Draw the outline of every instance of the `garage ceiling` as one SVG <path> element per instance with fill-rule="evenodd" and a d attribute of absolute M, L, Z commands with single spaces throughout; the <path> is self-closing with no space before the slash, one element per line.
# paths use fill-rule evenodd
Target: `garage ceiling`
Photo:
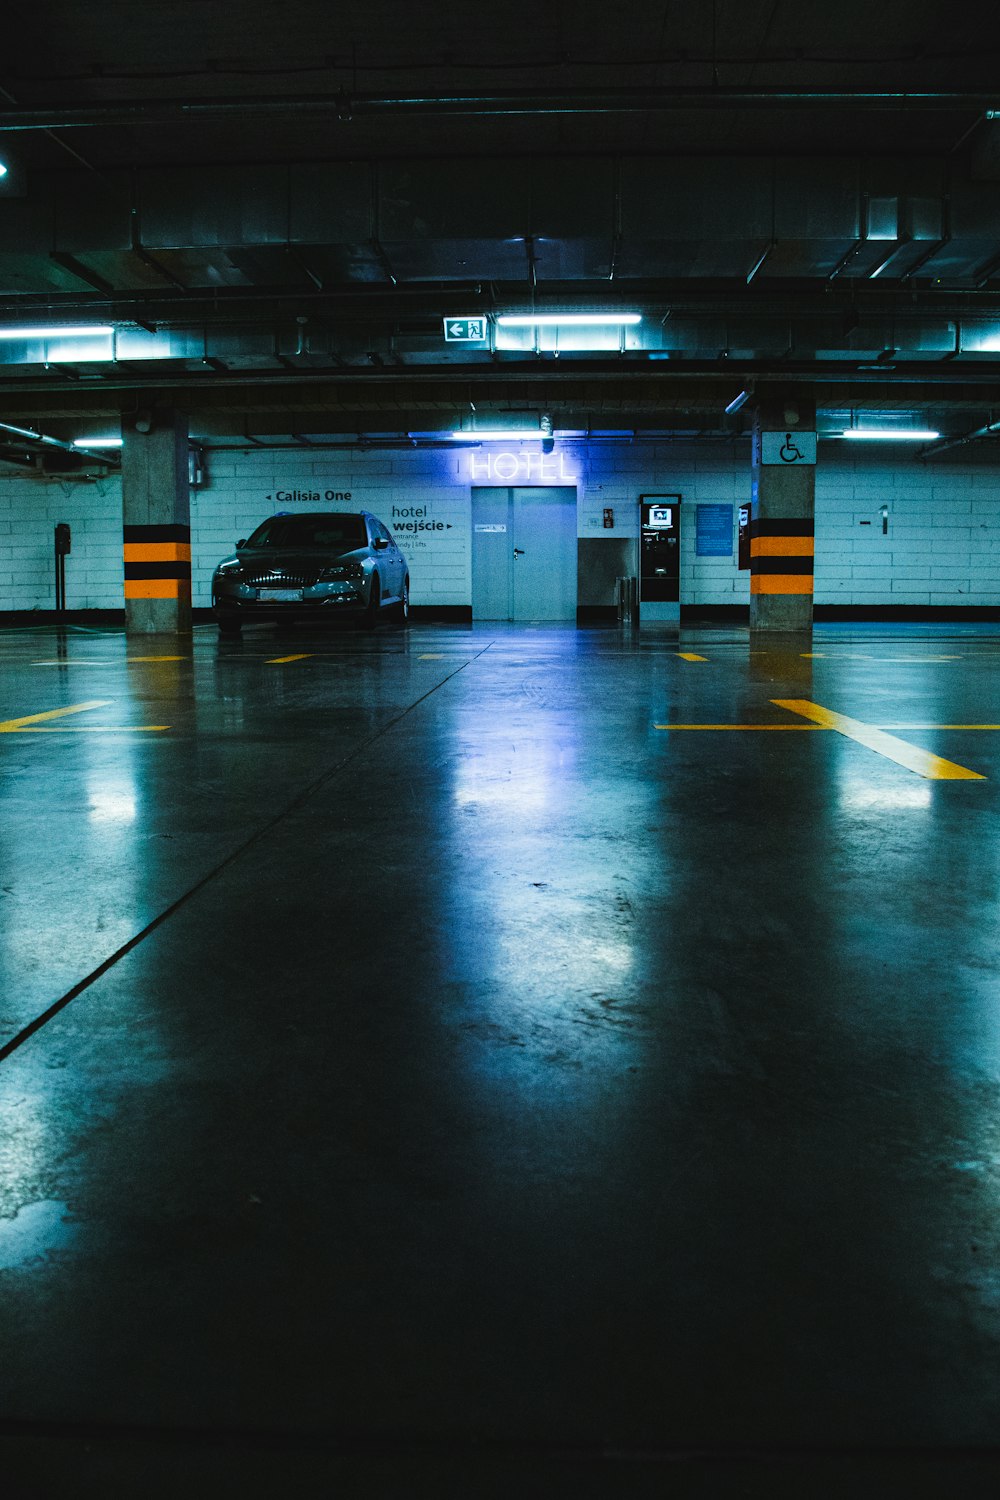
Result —
<path fill-rule="evenodd" d="M 421 414 L 538 406 L 589 429 L 613 411 L 624 428 L 732 432 L 721 410 L 746 382 L 812 381 L 831 423 L 858 411 L 936 412 L 956 435 L 992 422 L 1000 357 L 1000 94 L 993 4 L 845 3 L 827 11 L 777 0 L 609 7 L 588 1 L 481 9 L 383 0 L 337 6 L 296 0 L 279 7 L 120 0 L 40 0 L 8 27 L 0 93 L 0 328 L 96 323 L 116 328 L 110 347 L 46 339 L 0 340 L 0 408 L 8 420 L 118 409 L 146 399 L 183 400 L 198 419 L 272 433 L 266 413 L 297 414 L 296 430 L 386 432 Z M 504 337 L 499 315 L 536 310 L 641 312 L 636 331 Z M 444 342 L 444 317 L 485 316 L 488 339 L 475 347 Z"/>

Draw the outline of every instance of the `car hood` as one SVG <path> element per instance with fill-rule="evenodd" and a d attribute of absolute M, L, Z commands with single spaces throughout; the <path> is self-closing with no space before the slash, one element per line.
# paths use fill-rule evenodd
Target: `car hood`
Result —
<path fill-rule="evenodd" d="M 326 568 L 347 562 L 363 561 L 367 555 L 367 548 L 357 548 L 342 552 L 325 549 L 284 549 L 256 548 L 251 550 L 245 549 L 238 553 L 234 559 L 240 563 L 243 569 L 256 573 L 270 571 L 298 574 L 318 573 Z"/>

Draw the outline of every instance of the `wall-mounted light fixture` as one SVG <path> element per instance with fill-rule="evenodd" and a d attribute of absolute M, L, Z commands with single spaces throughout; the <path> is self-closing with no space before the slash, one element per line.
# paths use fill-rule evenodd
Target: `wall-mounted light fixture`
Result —
<path fill-rule="evenodd" d="M 518 441 L 541 440 L 545 434 L 539 429 L 528 429 L 489 430 L 478 431 L 474 430 L 461 431 L 455 430 L 450 435 L 450 439 L 458 441 L 468 441 L 472 439 L 478 442 L 493 441 Z"/>
<path fill-rule="evenodd" d="M 589 314 L 545 312 L 519 315 L 507 314 L 499 315 L 496 320 L 498 326 L 531 328 L 536 327 L 608 327 L 635 326 L 642 321 L 642 314 L 614 312 Z"/>
<path fill-rule="evenodd" d="M 933 441 L 940 436 L 939 432 L 927 429 L 873 429 L 851 428 L 838 433 L 828 433 L 823 436 L 838 437 L 852 440 L 869 441 Z"/>
<path fill-rule="evenodd" d="M 24 341 L 36 339 L 45 340 L 50 339 L 111 337 L 115 331 L 112 325 L 63 326 L 54 326 L 0 328 L 0 340 L 13 340 Z"/>

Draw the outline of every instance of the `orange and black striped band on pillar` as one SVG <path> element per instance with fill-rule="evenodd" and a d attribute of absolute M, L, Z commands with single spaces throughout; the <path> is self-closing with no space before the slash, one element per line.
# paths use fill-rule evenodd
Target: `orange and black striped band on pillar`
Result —
<path fill-rule="evenodd" d="M 124 530 L 124 591 L 126 599 L 164 599 L 191 600 L 190 527 L 178 524 L 160 525 L 125 525 Z"/>
<path fill-rule="evenodd" d="M 812 595 L 814 586 L 814 522 L 809 519 L 752 519 L 750 549 L 751 594 L 787 594 Z"/>

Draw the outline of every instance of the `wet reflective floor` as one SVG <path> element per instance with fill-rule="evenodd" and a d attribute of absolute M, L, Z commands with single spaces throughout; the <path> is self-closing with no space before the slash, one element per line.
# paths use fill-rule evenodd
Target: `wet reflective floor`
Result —
<path fill-rule="evenodd" d="M 0 650 L 0 1466 L 43 1489 L 88 1479 L 111 1493 L 282 1492 L 502 1494 L 657 1494 L 680 1477 L 691 1494 L 912 1494 L 928 1478 L 950 1494 L 995 1493 L 1000 1432 L 1000 634 L 987 627 L 818 627 L 811 646 L 729 630 L 657 632 L 417 625 L 365 633 L 248 630 L 239 643 L 196 629 L 193 648 L 111 632 L 4 631 Z"/>

